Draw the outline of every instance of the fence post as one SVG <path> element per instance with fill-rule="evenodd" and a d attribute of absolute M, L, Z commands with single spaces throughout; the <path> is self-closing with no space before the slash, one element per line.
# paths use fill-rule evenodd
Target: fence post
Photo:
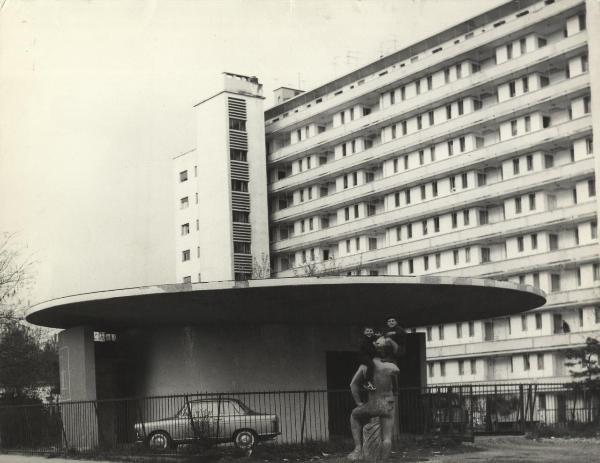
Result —
<path fill-rule="evenodd" d="M 529 397 L 529 411 L 530 417 L 529 421 L 531 426 L 533 427 L 534 418 L 535 416 L 535 412 L 536 392 L 533 385 L 530 384 L 528 387 L 529 391 L 528 393 Z"/>
<path fill-rule="evenodd" d="M 215 438 L 217 439 L 219 438 L 220 426 L 221 416 L 221 412 L 222 394 L 219 393 L 217 397 L 217 405 L 218 411 L 217 415 L 216 432 Z"/>
<path fill-rule="evenodd" d="M 63 448 L 64 446 L 65 453 L 68 449 L 68 443 L 67 436 L 62 416 L 63 416 L 62 404 L 60 403 L 59 402 L 57 397 L 57 407 L 58 415 L 60 422 L 64 444 Z"/>
<path fill-rule="evenodd" d="M 195 438 L 198 439 L 199 437 L 195 424 L 193 417 L 191 408 L 190 403 L 187 395 L 184 396 L 188 415 L 188 419 L 189 417 L 191 427 Z"/>
<path fill-rule="evenodd" d="M 142 435 L 144 440 L 148 437 L 146 433 L 145 420 L 140 406 L 139 399 L 135 399 L 136 408 L 136 412 L 139 418 L 139 422 L 141 423 L 142 431 Z"/>
<path fill-rule="evenodd" d="M 473 391 L 473 386 L 471 383 L 469 386 L 469 402 L 470 400 L 469 409 L 469 426 L 470 432 L 471 442 L 474 442 L 474 410 L 476 402 Z"/>
<path fill-rule="evenodd" d="M 525 413 L 524 392 L 524 388 L 523 384 L 519 384 L 519 410 L 521 425 L 521 432 L 524 433 L 525 431 Z"/>
<path fill-rule="evenodd" d="M 98 401 L 93 401 L 94 410 L 96 419 L 98 423 L 98 439 L 100 446 L 104 446 L 104 441 L 102 431 L 103 427 L 98 410 Z"/>
<path fill-rule="evenodd" d="M 304 440 L 305 422 L 306 418 L 307 396 L 307 391 L 304 391 L 303 398 L 303 411 L 301 425 L 301 438 L 300 442 L 302 446 L 304 442 Z"/>

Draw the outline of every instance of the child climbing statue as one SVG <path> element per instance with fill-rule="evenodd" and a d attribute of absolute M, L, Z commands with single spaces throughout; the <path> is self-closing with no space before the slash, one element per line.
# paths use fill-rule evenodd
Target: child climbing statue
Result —
<path fill-rule="evenodd" d="M 359 348 L 359 362 L 366 367 L 365 374 L 365 382 L 363 386 L 365 390 L 373 391 L 376 389 L 373 383 L 373 378 L 374 366 L 373 359 L 377 354 L 374 342 L 376 339 L 374 329 L 371 327 L 364 327 Z"/>

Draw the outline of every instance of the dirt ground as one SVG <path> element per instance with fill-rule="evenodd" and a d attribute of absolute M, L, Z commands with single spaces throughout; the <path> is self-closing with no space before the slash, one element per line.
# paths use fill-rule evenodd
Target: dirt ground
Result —
<path fill-rule="evenodd" d="M 567 439 L 561 438 L 534 440 L 513 436 L 495 436 L 491 437 L 477 437 L 474 444 L 467 444 L 457 447 L 442 447 L 418 446 L 394 451 L 388 463 L 420 462 L 443 463 L 532 463 L 540 462 L 549 463 L 600 463 L 600 439 L 589 439 L 577 438 Z M 214 453 L 209 456 L 165 456 L 156 458 L 138 457 L 131 457 L 121 460 L 113 456 L 107 459 L 112 461 L 181 463 L 185 462 L 198 463 L 348 463 L 344 453 L 331 453 L 315 450 L 310 457 L 305 454 L 263 451 L 258 450 L 250 456 Z M 48 458 L 41 456 L 0 455 L 0 463 L 38 463 L 47 462 Z M 56 458 L 49 459 L 54 463 L 70 463 L 83 462 L 84 460 Z M 98 458 L 94 462 L 101 463 L 102 458 Z"/>
<path fill-rule="evenodd" d="M 532 440 L 521 437 L 512 437 L 495 436 L 491 437 L 477 437 L 474 444 L 465 446 L 466 448 L 474 447 L 472 452 L 449 455 L 443 455 L 435 456 L 429 460 L 433 463 L 486 463 L 490 462 L 499 463 L 527 462 L 562 463 L 595 463 L 600 462 L 600 439 L 583 439 L 579 438 L 567 439 L 560 438 L 536 440 Z"/>

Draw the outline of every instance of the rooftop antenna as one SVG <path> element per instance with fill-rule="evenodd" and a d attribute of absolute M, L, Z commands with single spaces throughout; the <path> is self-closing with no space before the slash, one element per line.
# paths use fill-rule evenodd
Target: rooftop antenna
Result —
<path fill-rule="evenodd" d="M 336 75 L 342 72 L 345 72 L 343 68 L 347 68 L 353 66 L 355 66 L 358 61 L 360 57 L 360 53 L 354 50 L 349 50 L 342 56 L 336 56 L 333 58 L 334 72 Z M 342 64 L 342 69 L 337 69 L 340 64 L 340 60 Z"/>
<path fill-rule="evenodd" d="M 351 65 L 355 66 L 359 58 L 360 53 L 354 50 L 348 50 L 345 56 L 346 60 L 346 64 L 350 66 Z"/>

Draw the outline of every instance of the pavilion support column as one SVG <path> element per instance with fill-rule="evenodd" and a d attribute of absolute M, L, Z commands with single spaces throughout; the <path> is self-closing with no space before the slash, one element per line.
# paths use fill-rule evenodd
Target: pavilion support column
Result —
<path fill-rule="evenodd" d="M 61 412 L 64 430 L 63 437 L 66 448 L 72 448 L 81 450 L 94 448 L 98 446 L 99 436 L 96 396 L 96 378 L 94 332 L 92 328 L 84 326 L 80 326 L 63 330 L 58 337 L 61 402 Z"/>

